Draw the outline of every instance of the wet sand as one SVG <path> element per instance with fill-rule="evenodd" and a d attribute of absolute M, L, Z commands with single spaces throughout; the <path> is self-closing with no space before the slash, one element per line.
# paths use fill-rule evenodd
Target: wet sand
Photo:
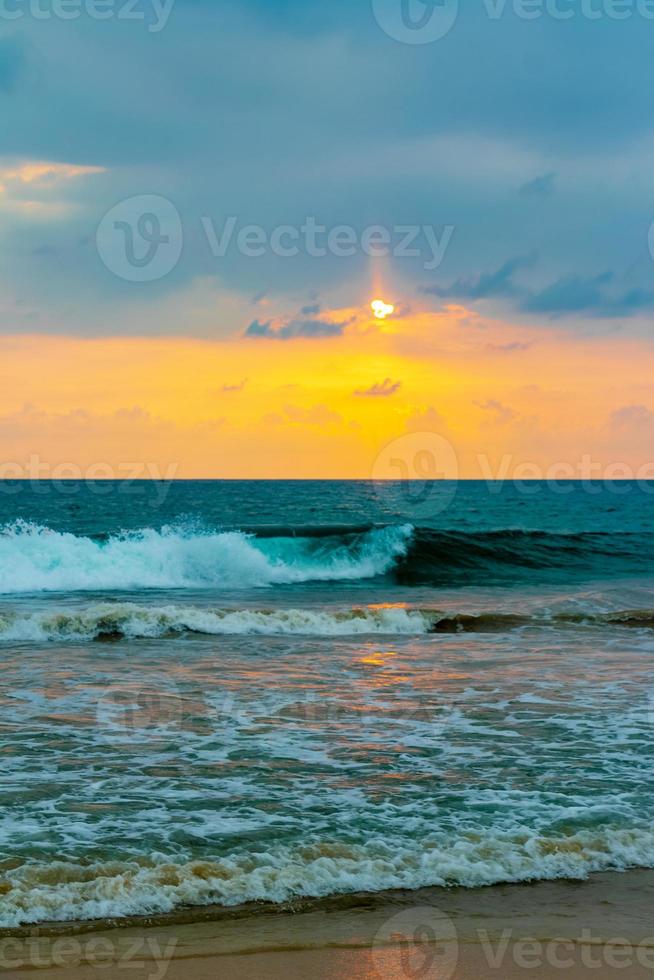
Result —
<path fill-rule="evenodd" d="M 91 980 L 104 977 L 143 980 L 289 980 L 350 978 L 354 980 L 478 980 L 488 977 L 622 977 L 631 980 L 654 977 L 654 870 L 594 875 L 588 882 L 549 882 L 474 889 L 438 889 L 340 897 L 317 903 L 300 903 L 295 911 L 258 907 L 190 910 L 165 918 L 132 920 L 128 923 L 70 923 L 0 932 L 0 973 L 10 978 L 43 976 L 50 980 Z"/>

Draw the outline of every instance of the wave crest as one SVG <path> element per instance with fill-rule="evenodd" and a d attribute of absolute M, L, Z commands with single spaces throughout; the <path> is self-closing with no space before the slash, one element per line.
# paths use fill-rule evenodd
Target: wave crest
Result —
<path fill-rule="evenodd" d="M 371 635 L 419 636 L 429 634 L 501 633 L 524 628 L 592 628 L 613 627 L 649 630 L 654 629 L 654 609 L 621 610 L 610 612 L 552 612 L 547 610 L 521 614 L 491 610 L 471 613 L 411 607 L 403 603 L 363 606 L 340 610 L 301 608 L 260 609 L 252 608 L 213 609 L 182 605 L 147 606 L 128 602 L 97 603 L 82 609 L 63 610 L 59 612 L 7 610 L 0 613 L 0 642 L 97 641 L 175 637 L 187 633 L 215 636 L 259 635 L 264 636 L 288 636 L 299 635 L 325 637 Z"/>
<path fill-rule="evenodd" d="M 326 537 L 283 537 L 259 538 L 241 531 L 199 531 L 195 528 L 167 527 L 160 530 L 146 529 L 113 536 L 103 540 L 60 532 L 30 523 L 17 522 L 3 528 L 0 534 L 0 592 L 4 594 L 106 590 L 132 591 L 142 589 L 245 588 L 318 581 L 358 580 L 384 575 L 406 553 L 413 531 L 410 525 L 382 527 L 351 534 L 336 534 Z"/>
<path fill-rule="evenodd" d="M 174 605 L 149 607 L 131 603 L 102 603 L 85 609 L 55 613 L 43 612 L 24 613 L 8 611 L 0 614 L 0 642 L 26 642 L 80 640 L 107 640 L 125 638 L 159 638 L 187 633 L 211 635 L 303 635 L 326 636 L 379 634 L 396 635 L 417 635 L 427 633 L 433 628 L 434 614 L 400 607 L 379 608 L 367 607 L 338 611 L 302 609 L 259 610 L 255 609 L 216 610 Z"/>

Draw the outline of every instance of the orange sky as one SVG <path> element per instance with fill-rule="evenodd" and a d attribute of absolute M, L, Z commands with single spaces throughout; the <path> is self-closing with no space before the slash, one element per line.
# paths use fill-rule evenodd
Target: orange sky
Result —
<path fill-rule="evenodd" d="M 221 478 L 364 478 L 399 475 L 396 471 L 381 473 L 375 462 L 388 443 L 400 439 L 394 454 L 407 454 L 410 473 L 416 440 L 402 438 L 415 431 L 437 432 L 452 445 L 461 477 L 548 475 L 548 468 L 563 462 L 578 468 L 585 454 L 604 468 L 623 463 L 637 473 L 654 451 L 654 391 L 651 341 L 614 335 L 579 338 L 556 328 L 536 329 L 489 320 L 459 306 L 443 312 L 401 312 L 381 324 L 366 307 L 320 315 L 337 323 L 353 318 L 342 337 L 288 340 L 240 338 L 219 341 L 149 338 L 87 339 L 45 336 L 4 337 L 0 341 L 0 429 L 4 477 L 15 475 L 35 456 L 52 467 L 72 464 L 55 475 L 123 476 L 127 466 L 139 466 L 140 475 Z"/>

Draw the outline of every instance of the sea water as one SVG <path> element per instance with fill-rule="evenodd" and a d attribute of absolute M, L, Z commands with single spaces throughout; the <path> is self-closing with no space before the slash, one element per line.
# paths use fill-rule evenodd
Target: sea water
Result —
<path fill-rule="evenodd" d="M 182 907 L 438 885 L 476 885 L 584 876 L 595 871 L 654 865 L 652 756 L 654 715 L 654 484 L 432 484 L 417 496 L 413 485 L 358 482 L 197 482 L 165 484 L 3 484 L 0 500 L 0 926 L 173 911 Z"/>

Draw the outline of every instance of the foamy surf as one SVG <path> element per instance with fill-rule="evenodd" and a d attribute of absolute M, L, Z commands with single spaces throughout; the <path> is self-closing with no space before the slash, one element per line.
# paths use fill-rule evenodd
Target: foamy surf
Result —
<path fill-rule="evenodd" d="M 29 864 L 6 873 L 0 880 L 0 928 L 14 928 L 27 923 L 102 919 L 143 914 L 166 913 L 182 908 L 213 905 L 234 906 L 255 900 L 279 904 L 297 898 L 321 898 L 329 895 L 438 886 L 480 887 L 493 884 L 565 878 L 583 880 L 594 872 L 654 866 L 654 832 L 648 830 L 607 828 L 548 837 L 515 828 L 517 832 L 464 835 L 453 841 L 440 834 L 423 841 L 371 841 L 368 845 L 310 842 L 295 849 L 281 846 L 258 851 L 254 862 L 251 854 L 179 863 L 161 858 L 83 865 L 55 862 L 51 864 Z"/>
<path fill-rule="evenodd" d="M 110 638 L 162 638 L 187 633 L 210 635 L 280 635 L 344 636 L 353 635 L 422 635 L 432 630 L 435 614 L 399 607 L 378 608 L 365 607 L 336 611 L 301 609 L 260 610 L 256 609 L 216 610 L 171 605 L 150 607 L 129 603 L 106 603 L 91 606 L 87 609 L 56 613 L 44 612 L 23 613 L 7 611 L 0 613 L 0 642 L 27 642 L 91 640 Z"/>
<path fill-rule="evenodd" d="M 107 590 L 172 589 L 219 587 L 237 589 L 312 582 L 351 581 L 384 575 L 406 553 L 413 531 L 411 525 L 375 528 L 361 533 L 336 535 L 326 538 L 302 537 L 260 538 L 238 531 L 213 532 L 181 527 L 168 527 L 158 530 L 148 528 L 99 540 L 57 531 L 30 523 L 16 522 L 4 527 L 0 533 L 0 594 Z"/>
<path fill-rule="evenodd" d="M 654 609 L 618 610 L 609 613 L 588 611 L 581 613 L 538 611 L 521 614 L 489 610 L 473 613 L 411 607 L 404 603 L 358 606 L 342 609 L 281 608 L 275 609 L 241 608 L 216 609 L 182 605 L 146 605 L 128 602 L 104 602 L 86 607 L 55 611 L 11 609 L 0 609 L 0 643 L 65 642 L 126 639 L 172 639 L 183 634 L 214 636 L 310 636 L 314 637 L 399 636 L 422 636 L 427 634 L 498 633 L 527 628 L 583 628 L 622 627 L 649 631 L 654 628 Z"/>

